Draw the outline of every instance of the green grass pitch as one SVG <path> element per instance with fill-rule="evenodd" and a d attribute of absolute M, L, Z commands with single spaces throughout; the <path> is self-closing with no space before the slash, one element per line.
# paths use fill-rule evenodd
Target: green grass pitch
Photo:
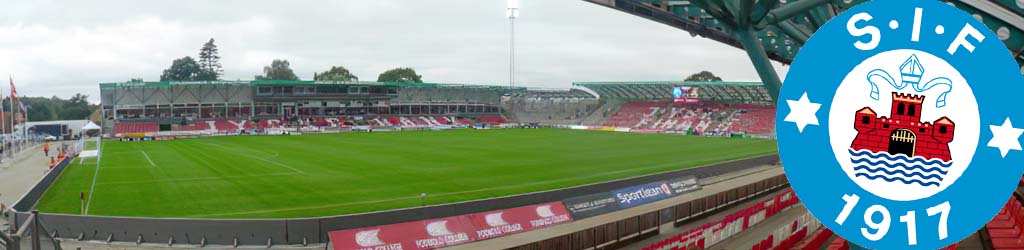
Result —
<path fill-rule="evenodd" d="M 42 199 L 38 207 L 43 212 L 81 214 L 79 194 L 85 192 L 89 215 L 201 218 L 286 218 L 324 216 L 421 206 L 420 193 L 427 193 L 426 204 L 438 204 L 494 197 L 561 188 L 702 165 L 734 159 L 776 153 L 776 144 L 773 140 L 740 139 L 551 129 L 469 130 L 324 134 L 293 136 L 233 136 L 146 142 L 104 141 L 100 165 L 93 159 L 71 165 Z"/>

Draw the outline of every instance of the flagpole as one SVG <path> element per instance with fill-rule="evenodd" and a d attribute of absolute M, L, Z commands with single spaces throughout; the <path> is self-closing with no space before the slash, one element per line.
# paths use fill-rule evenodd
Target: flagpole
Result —
<path fill-rule="evenodd" d="M 22 110 L 23 120 L 23 135 L 22 142 L 27 142 L 29 138 L 28 137 L 28 128 L 27 126 L 29 121 L 27 108 L 26 108 Z M 19 108 L 24 106 L 24 105 L 19 99 Z"/>
<path fill-rule="evenodd" d="M 4 116 L 3 108 L 2 99 L 0 99 L 0 135 L 2 135 L 6 134 L 6 119 Z M 1 144 L 7 140 L 3 137 L 5 136 L 0 136 L 0 144 Z M 0 87 L 0 96 L 3 96 L 2 87 Z"/>
<path fill-rule="evenodd" d="M 6 130 L 7 124 L 5 115 L 3 110 L 3 106 L 2 99 L 0 99 L 0 135 L 4 135 L 0 137 L 0 147 L 4 146 L 3 145 L 7 140 L 7 136 L 8 134 Z M 0 96 L 3 96 L 2 88 L 0 88 Z M 13 127 L 12 129 L 12 134 L 13 132 Z M 0 155 L 1 158 L 3 156 L 1 155 Z"/>
<path fill-rule="evenodd" d="M 13 138 L 15 131 L 16 127 L 15 108 L 13 101 L 14 98 L 16 98 L 16 94 L 13 83 L 13 77 L 9 75 L 9 81 L 12 89 L 10 93 L 9 101 L 11 110 L 11 114 L 10 118 L 11 122 L 11 135 Z M 11 150 L 9 147 L 7 150 Z"/>

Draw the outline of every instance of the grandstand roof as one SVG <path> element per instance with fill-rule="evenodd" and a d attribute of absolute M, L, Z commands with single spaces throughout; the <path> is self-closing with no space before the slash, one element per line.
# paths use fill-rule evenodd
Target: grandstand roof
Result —
<path fill-rule="evenodd" d="M 606 82 L 574 82 L 573 85 L 576 86 L 608 85 L 660 85 L 683 86 L 706 86 L 710 85 L 729 86 L 762 86 L 762 82 L 743 82 L 721 81 L 610 81 Z"/>
<path fill-rule="evenodd" d="M 777 97 L 782 83 L 769 60 L 789 64 L 809 37 L 828 21 L 840 13 L 868 0 L 701 0 L 697 1 L 675 0 L 583 0 L 687 31 L 692 35 L 704 37 L 745 50 L 773 99 Z M 997 34 L 1020 65 L 1024 67 L 1024 0 L 941 0 L 945 3 L 963 10 L 982 22 Z"/>
<path fill-rule="evenodd" d="M 441 87 L 474 88 L 510 89 L 508 86 L 504 86 L 493 84 L 468 84 L 446 83 L 426 83 L 404 82 L 383 82 L 363 81 L 349 82 L 327 81 L 303 81 L 299 80 L 295 81 L 283 80 L 236 80 L 234 81 L 205 81 L 183 82 L 170 81 L 150 82 L 129 82 L 99 83 L 101 90 L 107 89 L 126 88 L 155 88 L 177 86 L 210 86 L 233 85 L 270 86 L 322 85 L 351 85 L 374 86 L 420 87 Z M 517 87 L 512 89 L 517 90 L 526 90 L 526 88 Z"/>
<path fill-rule="evenodd" d="M 862 0 L 822 0 L 754 1 L 742 0 L 753 9 L 751 17 L 759 22 L 754 26 L 763 27 L 756 33 L 771 59 L 789 64 L 806 39 L 822 25 L 837 14 L 866 1 Z M 743 47 L 733 33 L 735 19 L 721 18 L 727 16 L 740 17 L 730 12 L 730 1 L 677 1 L 655 0 L 584 0 L 632 14 L 688 31 L 692 34 L 712 39 L 742 49 Z M 947 4 L 957 7 L 974 16 L 998 34 L 1020 64 L 1024 65 L 1024 10 L 1024 1 L 1016 0 L 944 0 Z M 800 4 L 812 8 L 801 8 Z"/>
<path fill-rule="evenodd" d="M 699 94 L 701 99 L 740 103 L 756 103 L 760 104 L 773 102 L 771 97 L 761 82 L 732 82 L 682 81 L 644 81 L 630 82 L 581 82 L 573 83 L 574 86 L 583 87 L 595 92 L 604 98 L 631 100 L 668 100 L 673 99 L 671 92 L 672 87 L 681 86 L 691 86 L 701 88 Z"/>

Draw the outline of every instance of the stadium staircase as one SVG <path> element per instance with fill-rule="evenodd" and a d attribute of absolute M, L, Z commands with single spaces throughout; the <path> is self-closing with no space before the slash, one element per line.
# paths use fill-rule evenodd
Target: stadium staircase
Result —
<path fill-rule="evenodd" d="M 617 113 L 624 103 L 624 101 L 618 100 L 609 99 L 604 101 L 604 103 L 592 112 L 586 117 L 581 121 L 581 125 L 594 126 L 603 125 L 608 118 L 611 117 Z"/>

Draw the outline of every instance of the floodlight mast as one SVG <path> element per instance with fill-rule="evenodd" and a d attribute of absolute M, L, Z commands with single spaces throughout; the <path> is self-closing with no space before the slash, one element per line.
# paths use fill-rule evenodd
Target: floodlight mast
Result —
<path fill-rule="evenodd" d="M 515 84 L 515 28 L 514 21 L 519 15 L 519 0 L 508 0 L 507 5 L 507 10 L 506 14 L 509 19 L 510 23 L 510 43 L 509 80 L 509 84 L 510 88 L 514 88 Z"/>

